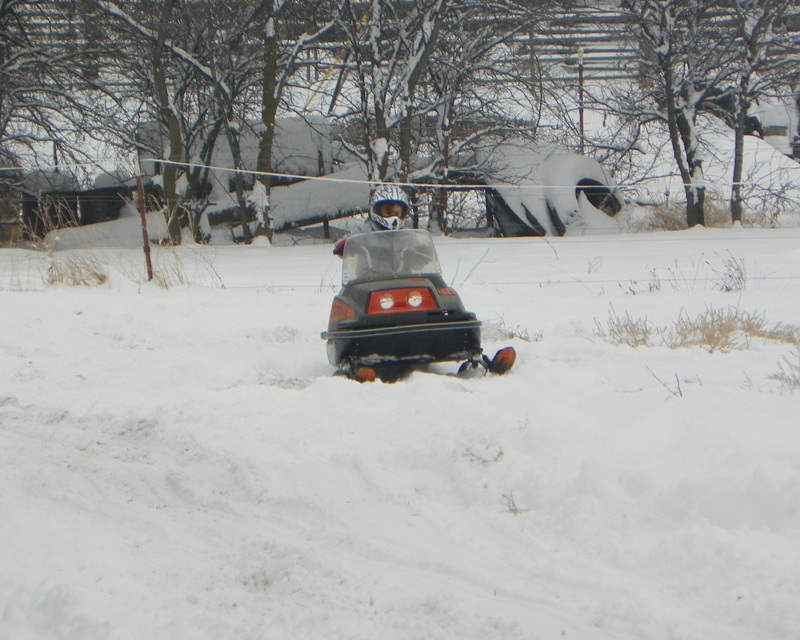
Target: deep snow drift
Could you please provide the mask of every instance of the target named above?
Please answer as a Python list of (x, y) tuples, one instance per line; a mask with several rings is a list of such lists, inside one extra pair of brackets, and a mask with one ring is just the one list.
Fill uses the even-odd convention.
[[(0, 540), (0, 639), (276, 638), (431, 639), (797, 639), (800, 602), (800, 390), (773, 377), (800, 365), (797, 347), (783, 341), (734, 335), (735, 349), (669, 348), (654, 331), (651, 346), (618, 346), (600, 337), (614, 317), (643, 321), (666, 332), (682, 317), (694, 319), (710, 308), (762, 315), (770, 326), (800, 325), (800, 230), (733, 229), (652, 234), (496, 240), (436, 238), (445, 277), (483, 321), (486, 351), (513, 343), (519, 362), (507, 376), (460, 380), (446, 364), (397, 384), (363, 384), (332, 376), (320, 336), (341, 274), (330, 245), (154, 248), (155, 270), (168, 289), (144, 281), (141, 249), (86, 248), (52, 253), (0, 249)], [(47, 278), (68, 273), (80, 263), (108, 273), (109, 281), (98, 287), (45, 286)], [(725, 286), (734, 265), (740, 266), (738, 287)]]

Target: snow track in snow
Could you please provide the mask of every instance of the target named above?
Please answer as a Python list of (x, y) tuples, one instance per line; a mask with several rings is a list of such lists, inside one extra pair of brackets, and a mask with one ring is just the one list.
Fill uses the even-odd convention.
[[(800, 476), (796, 394), (769, 377), (791, 346), (763, 340), (727, 354), (689, 348), (613, 346), (594, 334), (611, 309), (663, 325), (710, 304), (762, 311), (771, 322), (796, 323), (800, 297), (796, 231), (778, 232), (774, 241), (736, 230), (585, 241), (438, 241), (444, 268), (469, 308), (492, 327), (485, 347), (490, 353), (510, 341), (519, 361), (507, 376), (470, 379), (416, 372), (399, 384), (358, 384), (332, 374), (321, 338), (333, 293), (319, 281), (333, 266), (330, 247), (210, 248), (208, 256), (226, 288), (195, 284), (165, 290), (112, 277), (107, 287), (0, 291), (0, 496), (4, 557), (0, 573), (0, 638), (315, 638), (595, 638), (793, 638), (800, 590)], [(733, 295), (715, 289), (714, 254), (721, 245), (746, 261), (753, 284)], [(673, 288), (630, 294), (630, 281), (646, 282), (661, 267), (681, 270)], [(506, 338), (501, 327), (524, 328), (539, 339)]]

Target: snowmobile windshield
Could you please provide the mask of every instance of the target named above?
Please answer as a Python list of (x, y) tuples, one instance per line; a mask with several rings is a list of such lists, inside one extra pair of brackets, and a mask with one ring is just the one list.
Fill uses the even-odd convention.
[(442, 275), (432, 238), (427, 231), (409, 229), (366, 233), (351, 236), (345, 244), (343, 258), (343, 284), (355, 281), (390, 279), (429, 274)]

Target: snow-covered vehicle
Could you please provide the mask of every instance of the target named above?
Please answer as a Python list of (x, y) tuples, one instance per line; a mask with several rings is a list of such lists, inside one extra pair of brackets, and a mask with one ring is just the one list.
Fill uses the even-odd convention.
[(540, 143), (535, 145), (507, 143), (492, 147), (491, 160), (487, 157), (485, 163), (492, 167), (485, 170), (487, 182), (493, 186), (486, 189), (487, 213), (492, 220), (496, 231), (504, 237), (556, 235), (617, 232), (620, 226), (614, 219), (623, 206), (623, 201), (611, 178), (600, 163), (590, 157), (574, 153), (569, 150)]
[(358, 372), (366, 367), (383, 380), (397, 379), (418, 366), (441, 361), (463, 361), (460, 372), (475, 370), (503, 373), (513, 364), (515, 355), (510, 347), (500, 351), (505, 355), (490, 360), (481, 353), (481, 323), (474, 313), (467, 311), (455, 290), (444, 281), (432, 237), (426, 231), (406, 229), (358, 234), (349, 238), (344, 246), (341, 291), (333, 298), (328, 329), (320, 335), (327, 341), (327, 353), (330, 363), (347, 376), (364, 379)]

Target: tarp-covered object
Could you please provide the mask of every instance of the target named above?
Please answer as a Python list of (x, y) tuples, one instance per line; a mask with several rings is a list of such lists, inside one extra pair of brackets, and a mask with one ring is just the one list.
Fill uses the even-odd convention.
[[(487, 208), (499, 232), (504, 236), (561, 235), (567, 232), (586, 233), (598, 231), (607, 232), (619, 230), (612, 217), (621, 209), (622, 203), (609, 176), (597, 161), (555, 146), (518, 142), (493, 145), (477, 163), (483, 168), (479, 174), (469, 171), (474, 180), (487, 185)], [(311, 180), (273, 190), (271, 196), (271, 212), (275, 229), (279, 230), (352, 214), (368, 208), (369, 188), (363, 166), (351, 163), (346, 169), (330, 174), (322, 180)]]
[(505, 236), (558, 235), (569, 233), (611, 232), (619, 229), (613, 218), (620, 210), (623, 203), (606, 171), (596, 160), (564, 149), (539, 143), (504, 143), (491, 149), (491, 159), (486, 158), (482, 164), (491, 169), (485, 170), (487, 185), (487, 207), (500, 233)]

